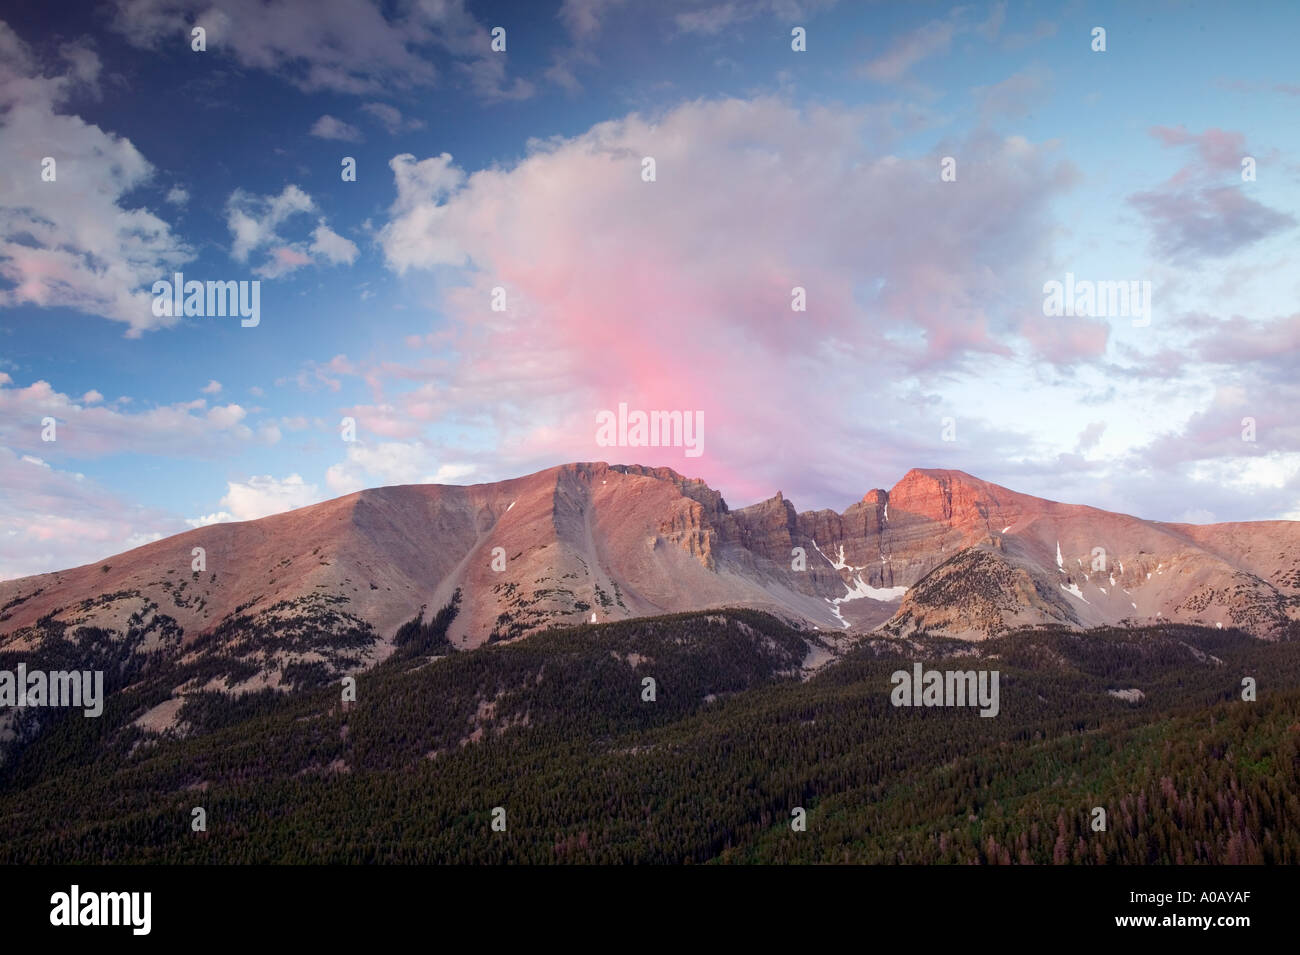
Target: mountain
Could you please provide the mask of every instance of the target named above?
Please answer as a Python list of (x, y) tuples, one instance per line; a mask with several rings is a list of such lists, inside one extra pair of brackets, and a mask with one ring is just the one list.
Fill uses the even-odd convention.
[[(372, 489), (260, 520), (201, 528), (88, 565), (0, 584), (0, 671), (90, 669), (104, 674), (101, 718), (60, 707), (0, 707), (0, 840), (44, 861), (542, 861), (551, 859), (669, 861), (1277, 861), (1294, 856), (1295, 813), (1265, 817), (1295, 779), (1292, 736), (1300, 701), (1295, 620), (1300, 616), (1300, 523), (1168, 524), (1022, 495), (955, 470), (911, 470), (891, 490), (873, 489), (844, 511), (800, 512), (782, 495), (733, 511), (717, 491), (666, 468), (573, 463), (501, 483), (462, 487), (421, 485)], [(999, 720), (961, 709), (898, 709), (889, 705), (893, 672), (949, 658), (957, 668), (992, 660), (1004, 674)], [(1160, 844), (1120, 826), (1099, 845), (1081, 842), (1085, 806), (1143, 807)], [(510, 803), (510, 844), (473, 842), (485, 811)], [(808, 807), (818, 834), (797, 847), (783, 841), (791, 805)], [(190, 840), (185, 823), (199, 793), (222, 838)], [(1217, 792), (1244, 792), (1233, 829), (1205, 808)], [(1242, 702), (1243, 676), (1268, 677), (1259, 704)], [(355, 699), (340, 698), (339, 674), (356, 674)], [(574, 780), (593, 780), (569, 801), (554, 798)]]
[(374, 666), (454, 599), (460, 609), (445, 636), (449, 648), (464, 649), (517, 638), (546, 628), (731, 606), (768, 611), (810, 635), (813, 663), (833, 650), (828, 635), (877, 629), (898, 636), (920, 633), (982, 639), (1025, 625), (1060, 624), (1071, 628), (1173, 622), (1242, 629), (1263, 639), (1282, 636), (1300, 616), (1300, 522), (1277, 521), (1199, 526), (1164, 523), (1023, 495), (954, 470), (912, 469), (891, 490), (873, 489), (844, 511), (799, 511), (782, 495), (733, 511), (715, 489), (667, 469), (580, 462), (493, 484), (468, 486), (416, 485), (376, 488), (263, 519), (199, 528), (89, 565), (0, 583), (0, 652), (32, 651), (60, 640), (82, 647), (116, 647), (126, 655), (165, 652), (205, 661), (206, 684), (236, 692), (305, 683)]

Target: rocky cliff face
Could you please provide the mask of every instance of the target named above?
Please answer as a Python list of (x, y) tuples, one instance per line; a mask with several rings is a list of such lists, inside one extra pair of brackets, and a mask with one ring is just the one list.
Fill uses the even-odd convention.
[(779, 491), (773, 498), (734, 512), (725, 532), (728, 538), (754, 554), (778, 564), (787, 564), (791, 561), (792, 550), (797, 544), (797, 514), (793, 505)]

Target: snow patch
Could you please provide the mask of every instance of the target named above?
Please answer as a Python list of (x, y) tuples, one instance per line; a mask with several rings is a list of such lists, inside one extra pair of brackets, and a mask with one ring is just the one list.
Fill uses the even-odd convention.
[(825, 598), (832, 606), (832, 612), (846, 630), (851, 625), (842, 616), (839, 609), (839, 604), (859, 599), (869, 599), (885, 602), (901, 600), (908, 588), (904, 586), (898, 586), (890, 588), (877, 588), (867, 585), (860, 574), (854, 580), (854, 586), (849, 588), (846, 583), (846, 595), (836, 599)]
[(1002, 529), (1001, 533), (1005, 534), (1013, 525), (1008, 525)]
[(1058, 567), (1063, 573), (1063, 557), (1058, 539), (1056, 550), (1056, 562)]
[(833, 559), (823, 552), (815, 540), (812, 542), (817, 552), (830, 563), (835, 570), (848, 570), (852, 572), (860, 571), (866, 569), (865, 567), (858, 567), (850, 565), (845, 561), (844, 545), (840, 543), (839, 550), (838, 559)]
[(507, 508), (507, 512), (513, 508), (517, 502), (518, 501), (512, 501), (510, 505)]
[(1086, 603), (1090, 603), (1082, 594), (1079, 588), (1076, 584), (1071, 583), (1070, 585), (1061, 584), (1061, 589), (1081, 600)]

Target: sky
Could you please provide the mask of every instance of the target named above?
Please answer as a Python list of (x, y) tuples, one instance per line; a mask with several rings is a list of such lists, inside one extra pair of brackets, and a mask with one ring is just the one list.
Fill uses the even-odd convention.
[[(1300, 73), (1295, 56), (1300, 6), (1280, 3), (879, 3), (821, 0), (538, 0), (518, 4), (439, 0), (116, 0), (97, 4), (7, 3), (0, 26), (0, 580), (82, 564), (201, 525), (260, 517), (375, 486), (424, 482), (466, 484), (506, 479), (575, 460), (662, 465), (705, 480), (737, 508), (782, 492), (800, 509), (843, 508), (915, 467), (955, 468), (1026, 493), (1178, 523), (1300, 518), (1300, 268)], [(609, 446), (598, 440), (598, 417), (623, 405), (632, 411), (680, 411), (703, 423), (699, 446)], [(170, 314), (159, 286), (180, 272), (186, 281), (259, 283), (257, 324), (230, 315)], [(1057, 315), (1047, 299), (1069, 283), (1120, 283), (1149, 309), (1125, 312), (1104, 297)]]

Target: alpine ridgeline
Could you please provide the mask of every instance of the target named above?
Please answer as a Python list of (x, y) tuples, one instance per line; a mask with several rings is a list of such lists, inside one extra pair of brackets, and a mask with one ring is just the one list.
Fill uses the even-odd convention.
[(437, 639), (450, 650), (515, 639), (549, 627), (723, 607), (754, 607), (821, 635), (877, 629), (899, 637), (919, 633), (981, 639), (1025, 625), (1058, 624), (1073, 628), (1169, 622), (1240, 628), (1260, 638), (1279, 638), (1300, 618), (1300, 522), (1276, 521), (1198, 525), (1163, 523), (1024, 495), (953, 470), (914, 469), (889, 491), (874, 489), (846, 510), (798, 512), (782, 495), (733, 511), (716, 490), (667, 469), (580, 462), (497, 483), (468, 486), (416, 485), (376, 488), (255, 521), (206, 526), (85, 566), (0, 583), (0, 653), (29, 652), (56, 645), (124, 658), (161, 652), (214, 661), (213, 679), (234, 692), (293, 685), (297, 674), (324, 675), (367, 668), (391, 655), (415, 621), (456, 603), (439, 621)]

